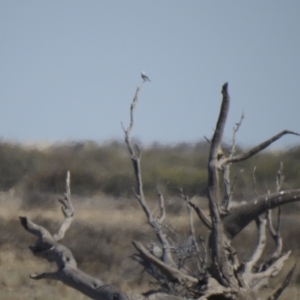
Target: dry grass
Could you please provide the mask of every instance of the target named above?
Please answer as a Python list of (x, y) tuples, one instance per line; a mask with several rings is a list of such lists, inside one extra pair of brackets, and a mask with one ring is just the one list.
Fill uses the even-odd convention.
[[(138, 205), (135, 199), (127, 199), (123, 198), (115, 199), (100, 194), (89, 199), (73, 197), (76, 218), (62, 243), (71, 249), (78, 262), (79, 267), (84, 271), (126, 291), (147, 291), (149, 287), (149, 277), (130, 257), (135, 251), (130, 241), (136, 239), (146, 244), (156, 238), (146, 223), (146, 219)], [(56, 269), (54, 265), (33, 256), (28, 248), (36, 240), (21, 227), (18, 220), (18, 216), (25, 216), (44, 226), (54, 234), (62, 220), (62, 215), (56, 195), (47, 196), (48, 201), (42, 202), (34, 209), (29, 209), (22, 204), (22, 197), (15, 193), (0, 193), (0, 225), (1, 229), (0, 244), (0, 299), (88, 299), (62, 283), (47, 280), (35, 281), (29, 278), (30, 273), (50, 271)], [(283, 226), (284, 236), (288, 246), (294, 249), (294, 256), (290, 260), (281, 276), (271, 281), (271, 288), (275, 288), (293, 263), (299, 258), (297, 235), (297, 229), (299, 225), (296, 214), (293, 215), (289, 213), (284, 216), (286, 226)], [(180, 199), (167, 201), (167, 212), (170, 212), (166, 222), (182, 236), (188, 235), (188, 222), (184, 205)], [(255, 228), (247, 229), (235, 242), (236, 246), (246, 259), (256, 241)], [(290, 286), (284, 293), (281, 299), (300, 299), (300, 293), (296, 285), (300, 272), (299, 266), (295, 273)], [(265, 300), (271, 293), (271, 289), (267, 289), (262, 292)], [(157, 202), (151, 201), (151, 208), (153, 212), (157, 209)], [(195, 218), (196, 228), (202, 228), (199, 221)], [(204, 209), (205, 205), (203, 200), (196, 199)]]

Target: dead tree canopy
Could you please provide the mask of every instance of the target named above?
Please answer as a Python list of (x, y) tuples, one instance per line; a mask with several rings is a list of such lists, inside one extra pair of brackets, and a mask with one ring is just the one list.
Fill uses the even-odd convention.
[[(93, 299), (109, 300), (124, 299), (244, 299), (258, 299), (258, 291), (264, 286), (268, 285), (269, 279), (279, 273), (291, 252), (283, 252), (283, 242), (280, 232), (280, 226), (274, 227), (272, 217), (272, 210), (278, 206), (277, 224), (280, 224), (281, 205), (300, 200), (300, 189), (285, 191), (281, 189), (283, 178), (281, 165), (277, 178), (276, 191), (262, 195), (256, 195), (253, 200), (246, 204), (236, 208), (232, 206), (234, 184), (231, 183), (230, 168), (232, 164), (243, 161), (260, 152), (286, 134), (300, 135), (289, 130), (285, 130), (242, 154), (235, 154), (236, 136), (244, 115), (234, 128), (232, 147), (227, 156), (222, 150), (222, 140), (230, 104), (230, 100), (227, 83), (223, 85), (221, 108), (213, 136), (209, 139), (210, 149), (207, 167), (208, 172), (207, 199), (209, 206), (209, 217), (207, 217), (195, 203), (191, 202), (183, 190), (179, 188), (179, 195), (185, 202), (190, 229), (190, 236), (173, 241), (169, 227), (164, 225), (166, 214), (164, 194), (157, 187), (158, 211), (154, 214), (150, 209), (144, 192), (141, 165), (141, 151), (137, 145), (132, 145), (131, 132), (134, 125), (134, 111), (137, 104), (140, 91), (146, 81), (145, 79), (137, 89), (130, 107), (130, 121), (128, 127), (123, 127), (125, 142), (128, 149), (136, 180), (135, 196), (157, 238), (156, 242), (150, 241), (144, 245), (138, 241), (133, 241), (133, 245), (136, 250), (134, 257), (155, 280), (159, 288), (143, 295), (131, 295), (86, 274), (78, 269), (76, 261), (70, 250), (60, 243), (74, 219), (74, 209), (71, 202), (70, 181), (70, 173), (67, 174), (66, 193), (61, 201), (64, 220), (56, 235), (51, 235), (47, 229), (32, 222), (25, 217), (20, 217), (21, 224), (29, 232), (37, 237), (37, 242), (29, 248), (33, 254), (55, 262), (58, 268), (56, 272), (30, 275), (32, 279), (37, 280), (46, 278), (60, 281)], [(232, 240), (254, 220), (257, 228), (257, 244), (251, 257), (246, 261), (240, 262), (237, 251), (231, 244)], [(269, 257), (263, 258), (267, 231), (269, 231), (276, 245), (274, 253)], [(287, 275), (283, 283), (268, 299), (277, 299), (291, 280), (295, 267)], [(201, 220), (201, 224), (207, 229), (208, 239), (200, 236), (194, 224), (194, 213)], [(255, 181), (255, 169), (252, 175)]]

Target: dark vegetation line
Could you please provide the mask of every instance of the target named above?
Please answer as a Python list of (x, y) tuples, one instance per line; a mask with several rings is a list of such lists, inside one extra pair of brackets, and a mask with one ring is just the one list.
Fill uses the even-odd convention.
[[(127, 149), (123, 143), (115, 141), (102, 145), (88, 141), (59, 144), (44, 150), (39, 150), (22, 147), (21, 145), (4, 142), (0, 142), (0, 190), (6, 191), (12, 188), (20, 188), (25, 191), (52, 192), (56, 193), (64, 190), (64, 178), (67, 170), (71, 170), (72, 178), (72, 193), (81, 195), (100, 192), (116, 196), (132, 196), (132, 188), (135, 184), (133, 171), (127, 156)], [(207, 165), (209, 146), (205, 140), (194, 144), (183, 143), (171, 146), (163, 146), (157, 143), (143, 150), (143, 158), (142, 162), (144, 186), (146, 193), (155, 195), (157, 183), (168, 195), (178, 194), (178, 187), (183, 188), (186, 194), (191, 196), (195, 194), (206, 195), (207, 171)], [(232, 166), (232, 176), (238, 175), (238, 187), (235, 191), (235, 199), (251, 199), (253, 195), (252, 170), (257, 165), (256, 176), (258, 184), (258, 192), (274, 191), (276, 174), (280, 162), (283, 161), (285, 178), (283, 189), (289, 189), (296, 188), (300, 177), (300, 145), (284, 151), (266, 151), (236, 166)], [(225, 144), (223, 148), (225, 156), (229, 155)], [(237, 154), (243, 150), (237, 147)]]

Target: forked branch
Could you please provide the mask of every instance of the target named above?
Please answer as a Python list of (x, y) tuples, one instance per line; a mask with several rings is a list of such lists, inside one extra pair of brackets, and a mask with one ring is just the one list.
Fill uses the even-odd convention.
[(74, 210), (70, 200), (70, 174), (68, 171), (66, 185), (66, 193), (65, 200), (60, 201), (63, 205), (62, 211), (64, 212), (65, 219), (58, 232), (55, 236), (52, 236), (49, 231), (42, 226), (38, 225), (24, 217), (20, 217), (20, 221), (25, 230), (26, 230), (37, 237), (36, 245), (30, 246), (30, 251), (35, 255), (56, 263), (58, 268), (56, 272), (44, 273), (37, 274), (35, 273), (30, 275), (31, 278), (35, 280), (46, 279), (52, 279), (60, 281), (69, 286), (79, 291), (92, 299), (103, 300), (112, 300), (117, 299), (124, 300), (128, 300), (127, 295), (112, 286), (105, 284), (100, 280), (86, 274), (77, 268), (77, 263), (71, 251), (65, 246), (57, 242), (58, 240), (62, 239), (70, 225), (74, 215)]

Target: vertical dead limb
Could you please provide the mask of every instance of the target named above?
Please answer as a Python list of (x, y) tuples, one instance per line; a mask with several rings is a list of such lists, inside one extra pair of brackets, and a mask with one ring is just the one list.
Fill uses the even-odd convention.
[[(279, 206), (277, 212), (277, 224), (276, 229), (274, 228), (272, 218), (272, 210), (268, 210), (267, 215), (268, 225), (269, 231), (275, 243), (276, 247), (276, 248), (272, 256), (271, 261), (275, 259), (279, 258), (282, 253), (282, 246), (283, 248), (282, 238), (280, 232), (280, 224), (281, 210), (281, 206)], [(276, 192), (279, 192), (283, 183), (284, 179), (283, 170), (283, 165), (281, 161), (280, 164), (279, 168), (277, 172), (276, 181)]]
[[(234, 184), (231, 187), (230, 172), (230, 165), (232, 164), (228, 163), (230, 164), (223, 164), (222, 167), (223, 177), (225, 189), (224, 193), (224, 197), (222, 205), (223, 208), (227, 213), (230, 209), (232, 198), (232, 194), (234, 190), (236, 181), (237, 179), (237, 175), (236, 175)], [(244, 113), (242, 113), (241, 117), (239, 122), (234, 125), (233, 131), (232, 144), (229, 157), (231, 157), (234, 155), (236, 148), (236, 135), (241, 125), (244, 118)]]
[(257, 168), (255, 165), (252, 172), (253, 186), (253, 192), (255, 196), (256, 199), (258, 196), (256, 189), (256, 178), (255, 173)]
[(266, 226), (267, 222), (266, 219), (264, 219), (259, 217), (256, 219), (256, 223), (258, 230), (258, 241), (256, 247), (252, 256), (245, 265), (244, 271), (243, 275), (244, 275), (245, 282), (250, 282), (250, 280), (245, 278), (254, 271), (253, 270), (253, 269), (255, 265), (261, 257), (265, 248), (267, 239), (266, 232)]
[(241, 125), (244, 118), (244, 112), (243, 112), (240, 119), (238, 123), (237, 122), (233, 128), (233, 129), (232, 146), (230, 152), (230, 156), (228, 157), (232, 157), (235, 153), (236, 147), (236, 135)]
[(164, 199), (163, 195), (160, 191), (158, 187), (156, 188), (159, 199), (160, 211), (160, 218), (159, 216), (158, 221), (161, 225), (162, 224), (164, 220), (166, 215), (165, 210)]
[(228, 212), (230, 210), (230, 206), (232, 198), (231, 188), (230, 173), (230, 164), (226, 164), (222, 166), (223, 177), (224, 185), (224, 198), (222, 204), (222, 210), (225, 210), (223, 211)]
[(238, 283), (234, 275), (232, 266), (229, 261), (226, 243), (227, 242), (220, 214), (220, 207), (221, 201), (218, 170), (219, 170), (218, 154), (222, 141), (223, 133), (229, 109), (230, 98), (228, 92), (228, 84), (224, 83), (222, 90), (223, 98), (220, 112), (215, 131), (211, 143), (208, 166), (208, 194), (210, 214), (211, 214), (212, 226), (211, 240), (212, 262), (215, 275), (217, 278), (224, 286), (232, 288), (234, 290), (238, 290)]
[(142, 208), (148, 220), (149, 225), (153, 228), (159, 240), (162, 245), (163, 251), (162, 259), (165, 264), (172, 266), (176, 265), (173, 259), (169, 242), (166, 235), (162, 230), (160, 221), (164, 220), (165, 212), (163, 199), (161, 192), (159, 198), (161, 210), (161, 215), (159, 219), (155, 218), (151, 212), (149, 208), (144, 195), (141, 168), (141, 152), (137, 144), (134, 148), (131, 142), (130, 136), (134, 123), (134, 110), (136, 106), (138, 99), (139, 92), (141, 88), (143, 83), (137, 87), (135, 94), (130, 107), (130, 124), (126, 130), (122, 124), (125, 137), (125, 142), (127, 146), (133, 166), (137, 185), (137, 191), (134, 193)]

